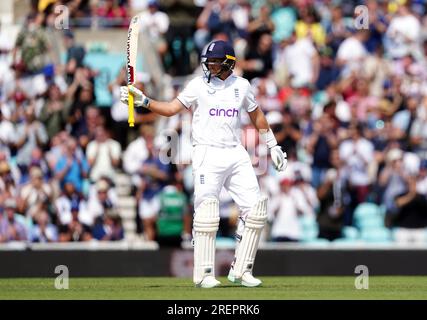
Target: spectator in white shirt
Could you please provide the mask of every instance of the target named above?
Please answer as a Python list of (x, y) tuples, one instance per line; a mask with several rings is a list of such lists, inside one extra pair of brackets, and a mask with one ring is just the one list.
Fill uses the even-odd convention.
[(278, 58), (275, 63), (275, 66), (280, 66), (281, 64), (285, 64), (289, 74), (291, 86), (295, 88), (310, 87), (316, 83), (319, 73), (319, 56), (315, 47), (311, 39), (307, 37), (301, 39), (297, 39), (295, 31), (290, 39), (290, 44), (286, 46), (282, 54)]
[(58, 224), (61, 225), (68, 225), (72, 220), (72, 210), (73, 202), (78, 203), (83, 199), (82, 195), (77, 192), (75, 186), (72, 182), (68, 182), (64, 184), (62, 195), (55, 200), (55, 208), (56, 208)]
[(139, 171), (143, 162), (147, 159), (149, 154), (147, 149), (146, 142), (147, 136), (152, 140), (154, 136), (154, 129), (152, 126), (142, 125), (139, 128), (140, 136), (129, 144), (129, 145), (123, 154), (123, 168), (126, 173), (132, 176), (132, 183), (136, 186), (140, 184), (140, 178)]
[(347, 178), (348, 186), (351, 199), (350, 209), (346, 215), (345, 225), (351, 225), (353, 212), (357, 205), (365, 201), (370, 191), (370, 187), (372, 180), (372, 165), (375, 165), (374, 152), (374, 148), (373, 143), (363, 137), (363, 128), (361, 124), (353, 124), (350, 125), (348, 132), (349, 139), (342, 142), (339, 147), (339, 155), (344, 164), (344, 173)]
[(24, 213), (28, 217), (35, 217), (35, 215), (44, 210), (48, 210), (49, 206), (53, 201), (53, 190), (51, 186), (47, 183), (43, 181), (43, 173), (40, 167), (34, 166), (29, 169), (30, 175), (30, 182), (23, 186), (20, 193), (20, 200), (19, 211)]
[(6, 146), (4, 147), (10, 148), (14, 142), (15, 138), (15, 130), (14, 126), (11, 121), (10, 121), (3, 116), (1, 109), (0, 110), (0, 146)]
[(298, 208), (303, 214), (311, 217), (315, 219), (317, 211), (319, 207), (319, 200), (317, 196), (316, 191), (303, 177), (301, 171), (297, 171), (294, 173), (295, 177), (293, 192), (294, 198), (296, 202)]
[(271, 240), (279, 242), (296, 242), (300, 240), (302, 236), (302, 230), (300, 225), (299, 216), (301, 213), (298, 209), (293, 192), (293, 187), (294, 179), (292, 173), (285, 173), (280, 178), (280, 182), (281, 190), (279, 207), (272, 223), (271, 232)]
[(341, 73), (344, 78), (348, 77), (352, 72), (359, 70), (364, 59), (368, 56), (368, 52), (365, 48), (364, 43), (369, 37), (369, 31), (364, 29), (355, 31), (352, 36), (344, 40), (340, 45), (338, 49), (336, 57), (336, 61), (338, 65), (343, 67), (342, 73)]
[(80, 212), (79, 219), (88, 226), (92, 226), (97, 218), (103, 216), (107, 210), (113, 210), (117, 209), (118, 198), (116, 191), (112, 186), (109, 181), (105, 178), (101, 178), (94, 187), (91, 188), (87, 204), (87, 210)]
[(114, 181), (115, 175), (115, 169), (120, 165), (121, 147), (117, 141), (110, 139), (106, 130), (103, 126), (99, 126), (96, 128), (95, 139), (88, 144), (86, 151), (87, 158), (91, 168), (90, 177), (91, 182), (97, 182), (103, 175)]
[(158, 0), (148, 0), (148, 10), (141, 13), (140, 18), (140, 24), (141, 30), (147, 32), (156, 49), (158, 53), (162, 56), (167, 52), (168, 47), (167, 43), (165, 39), (165, 35), (168, 30), (170, 22), (169, 17), (165, 12), (159, 11), (159, 4)]
[(392, 18), (386, 32), (386, 46), (388, 55), (392, 58), (401, 58), (411, 53), (420, 58), (421, 49), (420, 47), (421, 25), (418, 19), (411, 13), (410, 6), (410, 1), (407, 1), (406, 4), (400, 4), (398, 10), (397, 15)]
[(58, 241), (58, 231), (56, 226), (50, 222), (48, 213), (45, 211), (40, 211), (35, 218), (36, 224), (33, 226), (31, 234), (31, 242), (39, 242), (43, 243), (50, 242), (54, 242)]

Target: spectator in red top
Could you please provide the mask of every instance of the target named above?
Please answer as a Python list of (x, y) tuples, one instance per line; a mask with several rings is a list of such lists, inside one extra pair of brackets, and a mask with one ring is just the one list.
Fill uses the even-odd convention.
[(100, 23), (101, 26), (106, 27), (128, 27), (128, 22), (126, 18), (127, 17), (127, 13), (125, 8), (119, 5), (117, 0), (106, 0), (102, 2), (102, 6), (96, 10), (96, 15), (101, 18), (104, 18)]

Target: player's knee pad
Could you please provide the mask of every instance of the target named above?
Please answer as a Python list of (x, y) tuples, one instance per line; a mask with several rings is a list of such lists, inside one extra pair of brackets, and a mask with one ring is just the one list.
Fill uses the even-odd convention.
[(194, 251), (194, 268), (193, 279), (196, 284), (201, 282), (206, 275), (214, 275), (215, 249), (215, 244), (216, 234), (219, 227), (219, 204), (218, 200), (214, 198), (210, 198), (203, 201), (197, 208), (194, 216), (193, 227)]
[(217, 232), (219, 225), (219, 204), (218, 200), (214, 198), (210, 198), (203, 201), (197, 208), (194, 217), (193, 226), (194, 232)]
[(236, 258), (233, 269), (236, 278), (240, 278), (247, 271), (252, 271), (253, 266), (255, 259), (257, 250), (263, 227), (264, 227), (267, 219), (267, 197), (262, 196), (254, 206), (246, 218), (244, 227), (240, 242), (236, 252)]

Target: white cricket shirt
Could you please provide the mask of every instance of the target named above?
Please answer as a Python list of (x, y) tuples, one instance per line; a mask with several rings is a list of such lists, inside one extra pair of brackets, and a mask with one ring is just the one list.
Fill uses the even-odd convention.
[(219, 147), (231, 147), (240, 144), (241, 128), (241, 120), (242, 112), (252, 112), (258, 107), (249, 81), (241, 77), (230, 75), (227, 79), (223, 80), (213, 76), (209, 84), (204, 76), (198, 76), (191, 80), (177, 98), (187, 108), (193, 107), (192, 132), (192, 145), (209, 145)]

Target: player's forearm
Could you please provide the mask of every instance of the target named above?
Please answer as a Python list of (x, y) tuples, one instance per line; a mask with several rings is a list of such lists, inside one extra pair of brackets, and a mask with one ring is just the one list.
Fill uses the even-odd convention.
[(260, 133), (264, 133), (270, 129), (269, 125), (266, 119), (264, 114), (260, 109), (260, 107), (259, 106), (256, 110), (250, 113), (249, 114), (251, 121), (254, 126)]
[(265, 141), (270, 149), (276, 145), (277, 145), (277, 141), (266, 119), (264, 114), (260, 108), (258, 107), (257, 109), (252, 112), (249, 113), (250, 118), (252, 123), (254, 126), (258, 131), (263, 141)]
[(171, 102), (165, 102), (153, 100), (150, 100), (149, 106), (148, 109), (153, 112), (160, 115), (168, 117), (172, 116), (178, 112)]

